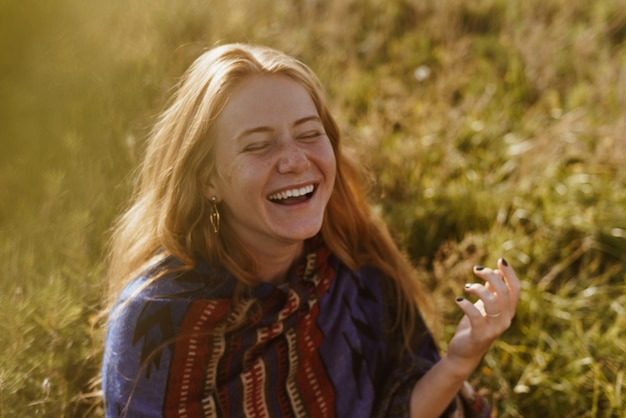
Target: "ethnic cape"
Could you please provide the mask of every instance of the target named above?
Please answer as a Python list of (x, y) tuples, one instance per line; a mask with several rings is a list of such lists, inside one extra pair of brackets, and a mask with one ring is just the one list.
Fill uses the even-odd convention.
[[(391, 329), (393, 307), (391, 284), (374, 269), (365, 267), (353, 272), (344, 265), (319, 242), (290, 273), (288, 283), (280, 287), (267, 283), (251, 288), (246, 294), (236, 298), (237, 280), (228, 274), (218, 272), (201, 262), (193, 271), (152, 280), (153, 271), (128, 284), (110, 315), (102, 370), (106, 417), (407, 417), (411, 391), (415, 383), (440, 357), (425, 324), (414, 342), (412, 354), (401, 354), (402, 336)], [(447, 412), (452, 413), (455, 407), (453, 403)]]

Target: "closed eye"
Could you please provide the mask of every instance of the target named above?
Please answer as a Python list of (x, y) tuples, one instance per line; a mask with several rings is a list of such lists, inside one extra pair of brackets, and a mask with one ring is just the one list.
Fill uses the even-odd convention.
[(325, 132), (317, 130), (310, 130), (298, 135), (298, 139), (305, 139), (303, 140), (310, 139), (314, 139), (319, 137), (325, 135)]
[(248, 152), (261, 151), (266, 149), (270, 146), (270, 142), (264, 141), (260, 142), (254, 142), (247, 145), (242, 149), (242, 152)]

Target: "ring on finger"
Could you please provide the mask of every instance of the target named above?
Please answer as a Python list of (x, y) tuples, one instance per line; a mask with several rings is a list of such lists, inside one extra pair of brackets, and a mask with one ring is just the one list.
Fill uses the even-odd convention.
[(486, 314), (487, 317), (492, 318), (496, 318), (500, 316), (501, 314), (501, 312), (497, 312), (499, 313), (491, 314)]

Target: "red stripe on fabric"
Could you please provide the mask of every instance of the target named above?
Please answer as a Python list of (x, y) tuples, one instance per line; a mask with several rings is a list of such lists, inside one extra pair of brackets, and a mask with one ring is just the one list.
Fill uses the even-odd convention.
[(230, 373), (232, 368), (233, 360), (236, 354), (241, 350), (242, 344), (241, 338), (237, 335), (228, 338), (226, 351), (221, 359), (220, 359), (217, 372), (218, 391), (216, 396), (219, 400), (219, 404), (222, 409), (221, 413), (225, 416), (230, 416), (234, 413), (231, 411), (232, 405), (231, 398), (229, 394), (227, 383), (231, 377)]
[(317, 349), (323, 340), (323, 335), (319, 330), (315, 323), (317, 317), (319, 312), (319, 308), (317, 304), (303, 321), (304, 330), (299, 334), (298, 343), (298, 347), (301, 354), (301, 363), (297, 375), (297, 380), (303, 401), (307, 408), (310, 416), (319, 417), (333, 417), (335, 412), (333, 406), (335, 403), (335, 395), (333, 386), (324, 364)]
[(212, 351), (212, 345), (207, 332), (213, 329), (216, 324), (223, 320), (230, 309), (231, 300), (195, 300), (191, 304), (181, 324), (177, 338), (174, 344), (174, 350), (171, 361), (164, 410), (164, 417), (179, 417), (198, 418), (202, 417), (202, 406), (201, 402), (203, 391), (205, 370)]
[[(301, 358), (301, 363), (297, 375), (297, 380), (303, 401), (307, 408), (310, 416), (319, 417), (335, 417), (334, 403), (336, 402), (334, 388), (319, 353), (319, 347), (325, 337), (317, 325), (317, 319), (319, 315), (319, 304), (315, 303), (307, 314), (303, 315), (298, 325), (298, 347)], [(326, 291), (332, 280), (334, 274), (333, 269), (329, 268), (322, 271), (324, 275), (317, 287), (316, 292), (319, 297)]]
[(269, 415), (263, 389), (265, 381), (265, 366), (262, 360), (258, 359), (241, 377), (244, 391), (244, 411), (246, 416), (251, 416), (261, 418), (268, 417)]
[[(289, 371), (288, 348), (284, 339), (281, 339), (275, 346), (275, 350), (277, 358), (276, 369), (276, 381), (280, 384), (275, 394), (280, 412), (280, 416), (291, 416), (292, 412), (289, 397), (286, 391), (287, 389), (285, 384)], [(270, 396), (269, 394), (265, 396)]]

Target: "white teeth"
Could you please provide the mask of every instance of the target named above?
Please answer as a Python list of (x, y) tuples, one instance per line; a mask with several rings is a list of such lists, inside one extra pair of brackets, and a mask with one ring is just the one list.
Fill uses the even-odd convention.
[(299, 197), (305, 195), (314, 191), (314, 185), (310, 185), (297, 189), (291, 189), (280, 192), (273, 194), (268, 197), (271, 200), (279, 200), (286, 199), (292, 197)]

